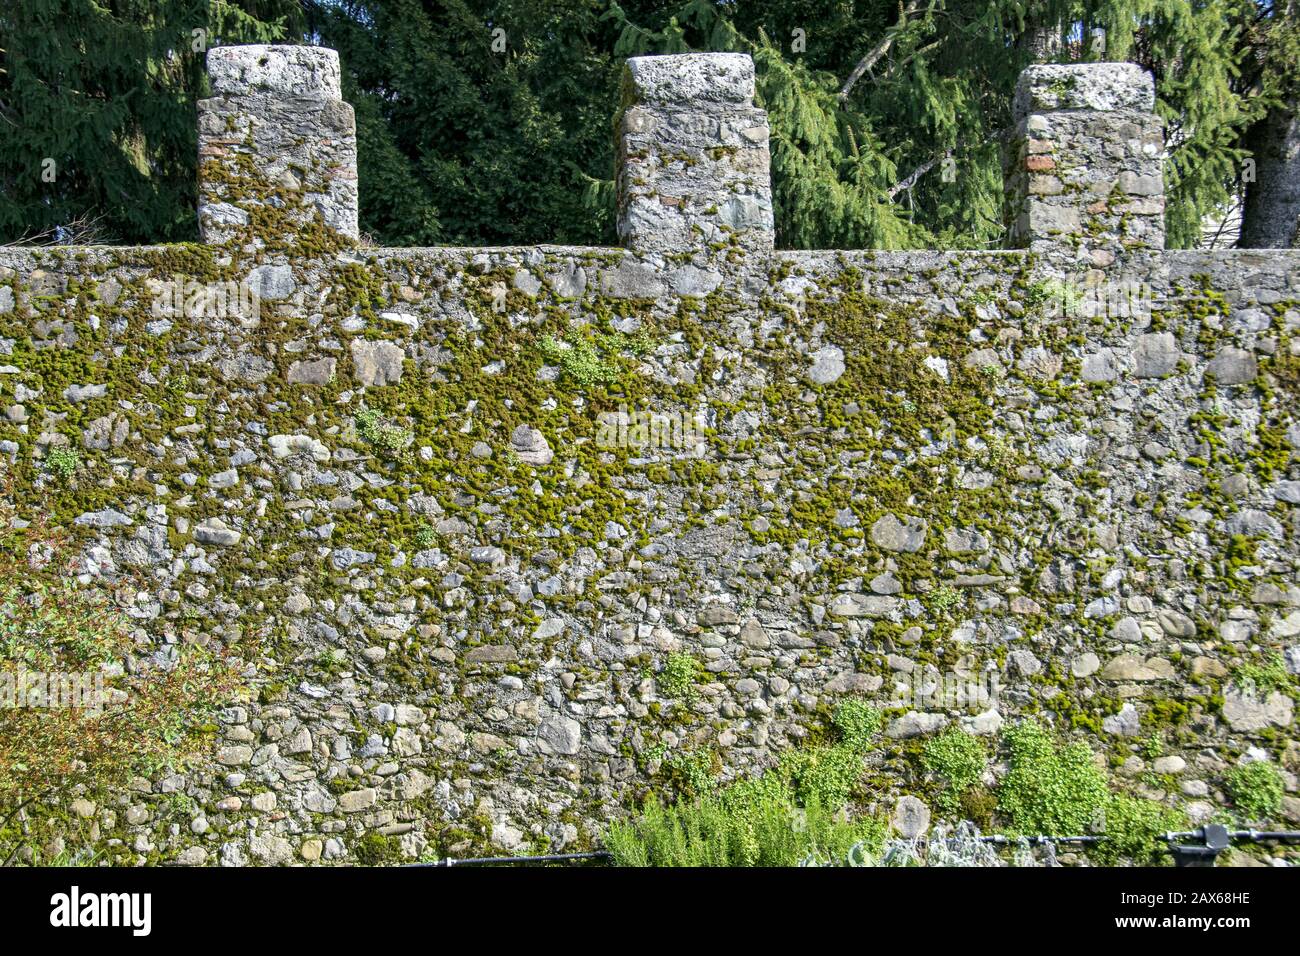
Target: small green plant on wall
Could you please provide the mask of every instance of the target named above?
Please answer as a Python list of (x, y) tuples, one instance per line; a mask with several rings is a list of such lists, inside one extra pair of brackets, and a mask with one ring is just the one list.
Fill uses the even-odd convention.
[(56, 446), (49, 449), (44, 460), (46, 470), (61, 481), (67, 483), (72, 479), (81, 463), (80, 455), (76, 450), (65, 446)]
[(541, 351), (547, 361), (557, 364), (566, 378), (581, 387), (614, 383), (618, 378), (619, 370), (617, 365), (604, 359), (595, 345), (585, 339), (580, 338), (574, 342), (559, 340), (549, 334), (541, 340)]
[(1255, 761), (1231, 768), (1225, 776), (1225, 782), (1234, 807), (1246, 821), (1260, 822), (1268, 820), (1280, 810), (1284, 793), (1284, 784), (1280, 770), (1272, 764), (1262, 761)]
[(1089, 833), (1101, 820), (1109, 793), (1105, 774), (1096, 764), (1088, 747), (1078, 742), (1059, 746), (1050, 730), (1033, 720), (1026, 720), (1005, 730), (1002, 736), (1008, 751), (1008, 770), (998, 790), (1000, 813), (1016, 832), (1028, 834), (1073, 835)]
[(946, 617), (961, 603), (961, 595), (959, 591), (950, 585), (944, 584), (936, 588), (927, 595), (924, 602), (931, 612), (937, 616)]
[(1125, 794), (1111, 793), (1106, 775), (1085, 743), (1061, 743), (1049, 729), (1030, 719), (1003, 731), (1003, 741), (1007, 748), (1008, 770), (998, 790), (998, 811), (1014, 833), (1055, 835), (1100, 835), (1105, 838), (1089, 846), (1088, 857), (1100, 865), (1114, 865), (1126, 859), (1137, 866), (1170, 862), (1157, 838), (1160, 833), (1183, 828), (1187, 820), (1181, 811)]
[(927, 741), (922, 753), (922, 762), (926, 771), (938, 777), (944, 786), (936, 800), (941, 809), (952, 812), (958, 808), (960, 798), (979, 783), (987, 763), (987, 753), (983, 743), (977, 738), (952, 726), (939, 736)]
[(697, 659), (686, 653), (676, 652), (669, 654), (661, 670), (656, 676), (656, 683), (660, 693), (665, 696), (676, 698), (687, 698), (693, 695), (696, 684), (704, 670)]
[(356, 414), (354, 421), (357, 433), (362, 440), (376, 448), (384, 457), (399, 458), (405, 456), (414, 436), (410, 430), (387, 421), (377, 409), (366, 409)]
[(422, 551), (432, 548), (436, 541), (436, 536), (435, 529), (426, 521), (421, 521), (417, 527), (412, 537), (412, 543), (416, 550)]
[(1288, 672), (1284, 660), (1280, 654), (1275, 653), (1256, 661), (1250, 661), (1237, 667), (1234, 672), (1235, 682), (1242, 687), (1252, 687), (1257, 693), (1266, 694), (1275, 691), (1294, 695), (1296, 688), (1295, 678)]

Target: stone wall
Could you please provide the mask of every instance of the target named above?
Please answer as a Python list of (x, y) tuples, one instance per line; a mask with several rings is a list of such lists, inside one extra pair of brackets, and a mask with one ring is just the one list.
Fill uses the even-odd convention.
[[(992, 736), (1005, 721), (1033, 714), (1092, 747), (1124, 786), (1205, 819), (1224, 809), (1223, 773), (1244, 758), (1282, 766), (1296, 817), (1293, 690), (1255, 688), (1244, 677), (1279, 654), (1292, 675), (1300, 664), (1300, 551), (1297, 547), (1300, 251), (1164, 252), (1149, 79), (1106, 64), (1022, 84), (1024, 145), (1008, 173), (1009, 209), (1026, 209), (1018, 251), (773, 252), (766, 116), (752, 104), (752, 65), (742, 56), (632, 59), (620, 135), (621, 248), (368, 249), (356, 246), (354, 138), (329, 51), (241, 48), (210, 53), (216, 94), (200, 107), (205, 246), (0, 250), (0, 451), (20, 516), (46, 512), (75, 532), (84, 585), (133, 582), (124, 601), (145, 655), (163, 663), (186, 641), (228, 648), (250, 662), (251, 699), (223, 712), (210, 762), (111, 794), (83, 794), (62, 826), (65, 841), (92, 841), (116, 862), (291, 863), (591, 845), (605, 822), (692, 761), (729, 779), (821, 734), (836, 703), (856, 695), (887, 709), (886, 741), (866, 769), (879, 806), (931, 787), (915, 762), (918, 742), (949, 723)], [(997, 676), (996, 698), (961, 705), (922, 694), (953, 677)], [(53, 447), (74, 448), (80, 464), (67, 480), (44, 465)], [(1041, 184), (1050, 155), (1060, 188)]]
[(1163, 121), (1154, 111), (1154, 85), (1151, 75), (1132, 63), (1034, 66), (1022, 72), (1015, 95), (1013, 136), (1007, 154), (1012, 161), (1006, 170), (1009, 234), (1016, 245), (1052, 256), (1064, 256), (1092, 266), (1109, 266), (1118, 250), (1159, 249), (1164, 246)]

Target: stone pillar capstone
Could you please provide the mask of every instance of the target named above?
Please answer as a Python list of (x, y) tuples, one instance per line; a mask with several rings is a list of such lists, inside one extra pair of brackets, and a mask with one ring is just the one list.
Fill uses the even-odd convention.
[(199, 159), (199, 216), (201, 240), (208, 244), (238, 243), (256, 248), (295, 245), (311, 248), (334, 242), (355, 243), (359, 234), (355, 120), (352, 107), (341, 99), (339, 56), (334, 50), (307, 46), (248, 45), (212, 48), (206, 58), (213, 96), (198, 103)]
[(1015, 91), (1013, 133), (1005, 158), (1007, 216), (1010, 244), (1088, 268), (1103, 268), (1127, 253), (1164, 248), (1163, 120), (1154, 112), (1154, 88), (1151, 74), (1133, 63), (1034, 65), (1022, 72)]
[(691, 54), (635, 57), (627, 61), (623, 83), (623, 110), (617, 124), (618, 233), (624, 246), (642, 254), (711, 256), (737, 249), (765, 253), (772, 249), (774, 235), (767, 112), (754, 106), (754, 66), (749, 55), (732, 53)]

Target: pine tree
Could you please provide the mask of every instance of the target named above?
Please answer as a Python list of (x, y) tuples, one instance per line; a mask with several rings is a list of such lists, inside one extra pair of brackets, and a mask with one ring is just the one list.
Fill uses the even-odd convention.
[[(761, 24), (752, 23), (752, 40), (723, 12), (732, 13), (730, 7), (701, 0), (690, 0), (676, 8), (659, 31), (639, 24), (618, 3), (611, 3), (609, 16), (621, 28), (614, 57), (703, 50), (749, 52), (754, 57), (758, 101), (769, 113), (777, 243), (789, 247), (897, 248), (925, 244), (926, 232), (910, 222), (906, 214), (887, 199), (886, 192), (898, 172), (892, 159), (876, 140), (871, 124), (862, 114), (844, 110), (837, 75), (813, 67), (801, 57), (787, 57)], [(777, 24), (773, 35), (792, 37), (793, 30)]]
[(204, 90), (203, 55), (207, 47), (225, 42), (267, 42), (291, 34), (298, 6), (291, 0), (41, 0), (23, 0), (0, 9), (0, 242), (43, 236), (58, 241), (94, 222), (97, 239), (133, 243), (181, 240), (196, 238), (196, 138), (194, 103)]
[(324, 44), (338, 49), (345, 68), (345, 97), (357, 108), (362, 229), (387, 242), (502, 244), (538, 242), (613, 243), (613, 216), (582, 201), (593, 180), (604, 179), (613, 161), (609, 120), (616, 105), (620, 64), (610, 55), (614, 30), (601, 22), (599, 6), (582, 0), (453, 0), (435, 5), (410, 0), (345, 0), (309, 7), (308, 23)]
[(1297, 83), (1294, 0), (787, 0), (450, 0), (79, 0), (26, 0), (0, 10), (0, 241), (11, 240), (100, 215), (106, 235), (123, 243), (194, 238), (194, 100), (203, 90), (202, 54), (191, 31), (205, 28), (204, 42), (316, 42), (340, 50), (345, 97), (357, 111), (362, 229), (389, 244), (612, 243), (614, 238), (612, 129), (623, 61), (628, 55), (709, 50), (749, 51), (755, 59), (758, 99), (770, 114), (778, 241), (785, 247), (997, 247), (1003, 243), (1000, 148), (1007, 135), (1015, 80), (1029, 63), (1129, 60), (1152, 70), (1168, 130), (1167, 219), (1170, 246), (1197, 245), (1203, 221), (1242, 200), (1244, 160), (1255, 158), (1262, 178), (1246, 195), (1248, 225), (1286, 194), (1285, 133), (1294, 127)]
[[(978, 247), (1000, 244), (1002, 189), (999, 149), (1008, 132), (1012, 94), (1019, 72), (1030, 63), (1130, 60), (1154, 72), (1158, 110), (1169, 123), (1167, 216), (1170, 246), (1197, 245), (1203, 219), (1229, 202), (1244, 152), (1242, 134), (1258, 110), (1234, 82), (1241, 53), (1237, 41), (1247, 0), (922, 0), (794, 5), (780, 2), (720, 3), (692, 0), (668, 14), (647, 10), (643, 22), (616, 6), (629, 52), (669, 52), (667, 41), (694, 49), (746, 49), (755, 54), (759, 91), (771, 113), (779, 237), (785, 245), (930, 245)], [(821, 95), (835, 84), (842, 77), (840, 114), (834, 121)], [(807, 42), (800, 52), (768, 42), (765, 37), (788, 37), (802, 28)], [(670, 26), (654, 29), (668, 15)]]
[(1231, 201), (1243, 157), (1242, 136), (1251, 118), (1251, 106), (1234, 87), (1239, 58), (1237, 40), (1241, 27), (1241, 4), (1235, 0), (1129, 0), (1108, 5), (1100, 22), (1106, 30), (1107, 59), (1135, 61), (1152, 72), (1156, 81), (1157, 110), (1166, 120), (1166, 218), (1167, 246), (1186, 249), (1201, 244), (1204, 219), (1221, 211)]

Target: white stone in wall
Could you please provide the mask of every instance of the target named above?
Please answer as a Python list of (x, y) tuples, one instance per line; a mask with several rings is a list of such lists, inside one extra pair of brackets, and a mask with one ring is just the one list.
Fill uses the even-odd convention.
[(210, 83), (216, 95), (244, 96), (256, 93), (296, 96), (323, 96), (337, 98), (341, 97), (341, 75), (338, 55), (335, 50), (322, 47), (250, 44), (246, 45), (216, 47), (209, 51), (206, 62)]
[(1046, 64), (1029, 66), (1020, 74), (1014, 96), (1013, 109), (1018, 118), (1030, 113), (1063, 110), (1111, 111), (1125, 109), (1149, 111), (1154, 109), (1154, 82), (1151, 73), (1134, 63), (1113, 63), (1065, 64)]

